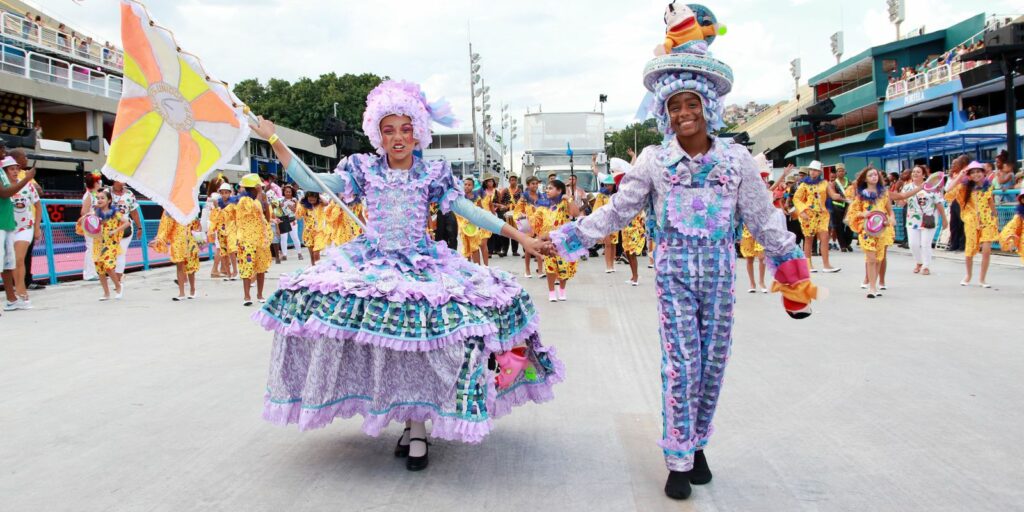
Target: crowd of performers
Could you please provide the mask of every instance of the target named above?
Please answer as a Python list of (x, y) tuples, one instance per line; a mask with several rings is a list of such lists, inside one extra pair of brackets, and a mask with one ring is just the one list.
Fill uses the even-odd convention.
[[(834, 273), (842, 270), (829, 264), (830, 246), (845, 252), (854, 250), (851, 241), (855, 240), (865, 259), (865, 269), (860, 287), (867, 290), (867, 298), (881, 297), (886, 289), (887, 251), (895, 242), (896, 219), (894, 206), (903, 205), (906, 241), (914, 260), (913, 274), (930, 275), (936, 231), (940, 226), (961, 233), (964, 239), (965, 275), (959, 285), (968, 287), (974, 280), (974, 257), (981, 255), (979, 285), (983, 288), (990, 288), (987, 278), (993, 243), (999, 242), (1002, 248), (1024, 254), (1020, 247), (1020, 217), (1024, 210), (1024, 196), (1016, 193), (1017, 213), (1000, 231), (991, 172), (984, 165), (963, 155), (952, 160), (949, 172), (931, 172), (923, 165), (916, 165), (899, 180), (889, 178), (877, 168), (869, 165), (856, 173), (852, 180), (847, 179), (845, 164), (835, 164), (831, 179), (825, 179), (821, 162), (815, 161), (797, 172), (791, 165), (770, 188), (774, 195), (776, 206), (790, 215), (789, 229), (803, 240), (811, 272), (817, 272), (811, 256), (816, 245), (822, 260), (821, 272)], [(751, 277), (751, 292), (755, 286)]]
[[(429, 101), (416, 83), (387, 80), (368, 95), (362, 127), (376, 153), (348, 156), (333, 172), (315, 179), (278, 136), (273, 122), (260, 118), (252, 129), (269, 143), (288, 174), (303, 193), (246, 175), (237, 192), (227, 183), (212, 182), (206, 236), (217, 248), (212, 277), (242, 278), (245, 304), (251, 305), (250, 286), (255, 280), (260, 307), (252, 318), (274, 335), (262, 417), (280, 425), (296, 424), (300, 430), (322, 428), (339, 418), (362, 417), (362, 431), (376, 437), (392, 422), (405, 425), (393, 451), (411, 472), (428, 467), (429, 437), (479, 444), (495, 427), (494, 421), (528, 402), (547, 402), (567, 372), (553, 347), (540, 341), (540, 318), (532, 300), (512, 274), (487, 266), (491, 256), (524, 249), (524, 277), (546, 276), (550, 302), (564, 301), (579, 260), (605, 250), (605, 272), (614, 272), (617, 245), (629, 261), (631, 286), (639, 284), (638, 259), (647, 250), (653, 267), (662, 362), (662, 434), (659, 442), (669, 474), (663, 490), (670, 499), (688, 499), (692, 485), (707, 484), (713, 478), (705, 455), (731, 349), (737, 248), (747, 261), (751, 292), (781, 292), (784, 312), (796, 319), (808, 316), (819, 291), (811, 281), (810, 249), (816, 239), (826, 248), (830, 216), (824, 207), (826, 198), (849, 203), (845, 217), (865, 251), (867, 286), (873, 294), (895, 220), (877, 169), (864, 169), (843, 194), (822, 185), (820, 164), (800, 185), (793, 199), (808, 255), (799, 247), (767, 185), (767, 178), (745, 147), (714, 135), (723, 125), (724, 97), (732, 88), (732, 70), (707, 52), (719, 31), (715, 17), (705, 6), (672, 3), (665, 13), (666, 41), (645, 68), (643, 82), (652, 95), (647, 105), (665, 139), (600, 177), (600, 191), (588, 196), (571, 180), (529, 178), (501, 190), (495, 177), (457, 182), (447, 161), (425, 161), (414, 152), (431, 144), (431, 122), (451, 125), (450, 107)], [(153, 248), (169, 251), (178, 269), (179, 297), (193, 297), (200, 221), (181, 226), (165, 216)], [(945, 194), (980, 220), (970, 247), (985, 254), (996, 236), (985, 189), (970, 171)], [(110, 193), (98, 191), (93, 209), (103, 221), (103, 236), (97, 240), (96, 266), (109, 276), (127, 220), (113, 207)], [(311, 265), (281, 277), (278, 289), (264, 300), (264, 277), (274, 253), (293, 236), (299, 218)], [(1009, 243), (1020, 243), (1020, 219), (1004, 232)], [(822, 252), (823, 272), (839, 272)], [(346, 208), (324, 198), (338, 195)], [(761, 261), (757, 281), (752, 269)]]

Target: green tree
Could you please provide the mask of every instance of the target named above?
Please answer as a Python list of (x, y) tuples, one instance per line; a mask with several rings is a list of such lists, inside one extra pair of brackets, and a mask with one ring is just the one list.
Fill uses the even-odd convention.
[[(238, 82), (233, 89), (236, 96), (251, 108), (253, 112), (272, 120), (278, 124), (307, 133), (316, 135), (320, 132), (324, 119), (333, 115), (333, 104), (337, 102), (338, 117), (346, 123), (349, 129), (361, 130), (362, 116), (365, 106), (365, 98), (371, 90), (387, 78), (368, 73), (338, 75), (332, 72), (321, 76), (314, 80), (304, 76), (293, 83), (286, 80), (271, 78), (264, 85), (256, 79), (248, 79)], [(361, 151), (372, 151), (367, 138), (360, 137)]]
[(650, 145), (659, 145), (662, 141), (662, 137), (658, 130), (656, 122), (653, 118), (640, 123), (635, 123), (620, 130), (610, 132), (606, 134), (606, 151), (609, 157), (617, 157), (630, 162), (628, 151), (632, 147), (638, 155), (646, 147)]

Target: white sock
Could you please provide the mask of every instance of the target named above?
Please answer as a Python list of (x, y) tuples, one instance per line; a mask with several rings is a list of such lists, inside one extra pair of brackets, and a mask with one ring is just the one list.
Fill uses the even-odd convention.
[[(409, 422), (410, 430), (408, 434), (410, 439), (417, 438), (422, 439), (426, 439), (427, 435), (425, 426), (425, 422)], [(423, 442), (417, 442), (414, 444), (410, 444), (409, 456), (414, 457), (420, 457), (426, 454), (427, 450), (427, 445)]]

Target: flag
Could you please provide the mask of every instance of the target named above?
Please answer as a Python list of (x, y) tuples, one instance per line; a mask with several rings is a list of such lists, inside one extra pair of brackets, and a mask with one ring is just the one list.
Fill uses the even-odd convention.
[(199, 211), (197, 196), (202, 181), (239, 151), (249, 135), (249, 125), (237, 101), (225, 85), (209, 78), (196, 57), (181, 52), (171, 33), (153, 23), (143, 5), (133, 0), (121, 0), (122, 41), (124, 50), (124, 84), (113, 129), (111, 146), (103, 172), (108, 178), (125, 182), (158, 203), (176, 220), (184, 224), (195, 218)]

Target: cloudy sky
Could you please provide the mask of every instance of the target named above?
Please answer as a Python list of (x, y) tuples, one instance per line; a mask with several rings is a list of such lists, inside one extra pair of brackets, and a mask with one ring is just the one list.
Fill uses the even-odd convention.
[[(653, 48), (663, 40), (665, 0), (627, 0), (607, 1), (559, 0), (480, 1), (456, 0), (371, 2), (364, 0), (151, 0), (146, 4), (156, 20), (174, 31), (183, 49), (201, 56), (207, 69), (222, 80), (315, 77), (323, 73), (372, 73), (421, 82), (431, 97), (445, 96), (452, 102), (460, 119), (468, 119), (469, 103), (468, 41), (482, 56), (482, 75), (492, 91), (492, 104), (509, 103), (515, 116), (542, 106), (545, 111), (588, 111), (596, 108), (599, 93), (610, 96), (605, 108), (610, 128), (630, 123), (644, 92), (639, 75)], [(729, 103), (759, 102), (772, 103), (786, 98), (794, 90), (787, 63), (800, 56), (805, 79), (833, 65), (828, 36), (844, 30), (847, 57), (895, 38), (895, 29), (887, 20), (885, 0), (782, 0), (778, 1), (724, 0), (708, 4), (729, 30), (711, 47), (714, 53), (733, 67), (737, 81)], [(945, 27), (977, 13), (1018, 14), (1024, 9), (1014, 1), (907, 0), (905, 31), (923, 25), (930, 31)], [(119, 40), (118, 0), (34, 0), (41, 10), (101, 39)]]

